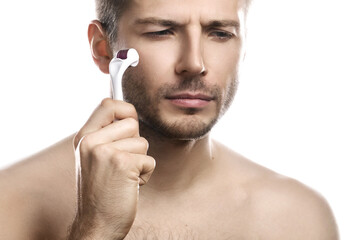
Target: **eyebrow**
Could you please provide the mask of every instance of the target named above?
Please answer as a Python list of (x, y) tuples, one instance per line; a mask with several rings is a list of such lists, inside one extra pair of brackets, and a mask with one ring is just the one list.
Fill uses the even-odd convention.
[(182, 25), (181, 23), (171, 20), (158, 18), (152, 17), (148, 17), (150, 18), (137, 19), (135, 22), (136, 25), (147, 25), (149, 24), (162, 26), (169, 27), (178, 27)]
[[(159, 18), (154, 17), (151, 17), (147, 18), (137, 19), (135, 22), (136, 25), (147, 25), (149, 24), (162, 26), (167, 27), (179, 27), (185, 24), (172, 20)], [(204, 27), (210, 28), (219, 27), (233, 27), (238, 30), (240, 26), (239, 22), (234, 20), (212, 20), (203, 25), (205, 26)]]
[(233, 27), (237, 29), (241, 28), (240, 27), (240, 25), (238, 21), (230, 20), (215, 20), (208, 22), (206, 25), (206, 26), (211, 28), (212, 27)]

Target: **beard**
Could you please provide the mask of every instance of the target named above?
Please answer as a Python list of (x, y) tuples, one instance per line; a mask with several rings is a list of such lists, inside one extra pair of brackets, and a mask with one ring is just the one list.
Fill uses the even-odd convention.
[[(138, 115), (141, 129), (147, 128), (163, 137), (175, 140), (189, 140), (200, 139), (209, 133), (212, 128), (230, 106), (236, 92), (238, 83), (238, 79), (236, 73), (223, 91), (218, 85), (208, 86), (200, 76), (188, 78), (184, 78), (173, 84), (164, 84), (153, 93), (150, 93), (147, 83), (155, 80), (153, 79), (148, 79), (143, 75), (134, 69), (128, 69), (123, 78), (122, 85), (124, 100), (134, 105)], [(214, 112), (209, 119), (202, 119), (197, 113), (202, 110), (194, 108), (188, 108), (184, 110), (182, 117), (171, 121), (164, 119), (161, 115), (160, 102), (173, 94), (181, 91), (190, 91), (192, 92), (199, 91), (212, 97), (216, 105)]]

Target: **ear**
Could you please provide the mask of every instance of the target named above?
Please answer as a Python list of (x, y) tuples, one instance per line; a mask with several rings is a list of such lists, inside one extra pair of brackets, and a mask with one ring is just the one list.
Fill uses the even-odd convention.
[(109, 64), (112, 58), (112, 51), (111, 51), (107, 36), (101, 24), (98, 20), (94, 20), (89, 24), (88, 31), (88, 38), (90, 46), (93, 59), (95, 63), (99, 68), (102, 72), (108, 74), (109, 72)]

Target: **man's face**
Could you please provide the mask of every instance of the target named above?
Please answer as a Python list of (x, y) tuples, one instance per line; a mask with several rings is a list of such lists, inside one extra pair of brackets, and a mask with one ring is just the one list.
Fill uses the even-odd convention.
[(140, 58), (139, 65), (135, 68), (129, 68), (123, 79), (123, 91), (124, 99), (134, 105), (138, 112), (140, 122), (167, 137), (179, 139), (187, 139), (200, 138), (208, 132), (228, 107), (236, 91), (238, 66), (239, 62), (242, 57), (242, 44), (244, 40), (244, 17), (243, 12), (244, 4), (242, 0), (133, 0), (129, 8), (120, 19), (118, 36), (118, 44), (115, 49), (134, 47), (139, 52)]

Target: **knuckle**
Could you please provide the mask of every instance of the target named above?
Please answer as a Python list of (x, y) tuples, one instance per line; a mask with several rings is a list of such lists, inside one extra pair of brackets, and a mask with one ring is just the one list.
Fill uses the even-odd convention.
[(126, 102), (121, 102), (122, 106), (122, 109), (124, 113), (124, 115), (128, 116), (129, 118), (133, 118), (137, 120), (138, 118), (137, 111), (134, 105), (130, 103)]
[(128, 108), (127, 112), (128, 110), (128, 115), (136, 118), (137, 120), (137, 112), (135, 106), (129, 103), (128, 104)]
[(80, 152), (86, 152), (90, 150), (88, 149), (91, 149), (93, 145), (92, 137), (90, 135), (87, 135), (83, 136), (79, 146), (80, 148)]
[(95, 159), (99, 159), (103, 158), (108, 155), (109, 149), (106, 145), (102, 144), (95, 146), (92, 151), (92, 155), (93, 155)]
[(155, 169), (156, 165), (156, 161), (153, 157), (149, 156), (148, 157), (148, 161), (153, 164), (153, 168), (151, 169)]
[(81, 145), (79, 145), (82, 141), (82, 139), (84, 135), (81, 130), (74, 136), (73, 143), (75, 149), (79, 147)]
[(116, 152), (118, 153), (114, 154), (113, 158), (111, 158), (111, 163), (113, 167), (119, 170), (123, 170), (128, 169), (131, 161), (130, 158), (130, 154), (126, 152)]
[(139, 125), (138, 121), (133, 118), (126, 118), (125, 120), (127, 125), (131, 131), (139, 131)]
[(104, 99), (103, 99), (100, 105), (101, 106), (105, 108), (108, 108), (113, 106), (114, 102), (111, 98), (106, 98)]
[(138, 137), (137, 140), (139, 143), (141, 147), (141, 148), (145, 150), (145, 152), (147, 151), (149, 146), (149, 142), (143, 137)]

